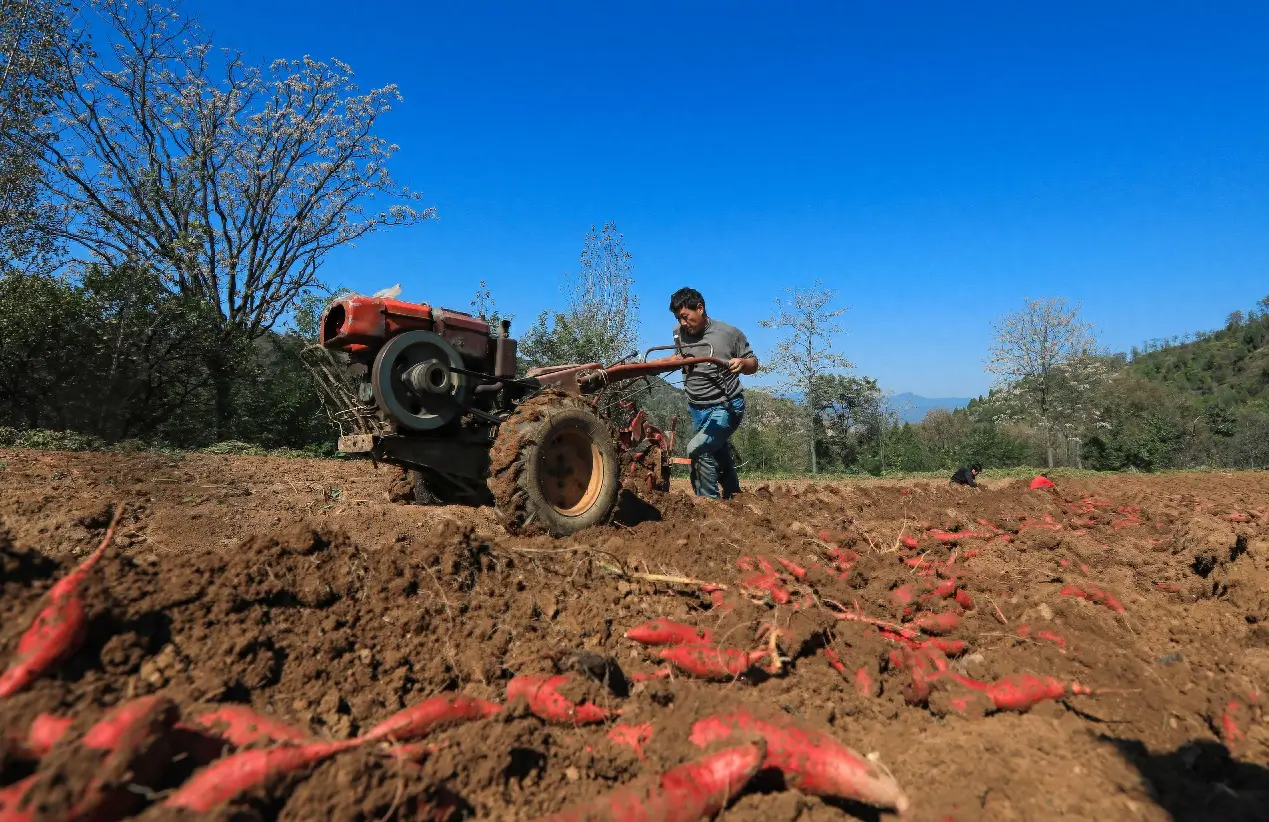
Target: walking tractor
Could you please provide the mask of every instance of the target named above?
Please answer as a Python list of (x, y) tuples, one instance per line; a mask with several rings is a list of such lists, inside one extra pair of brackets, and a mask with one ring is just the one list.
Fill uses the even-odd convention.
[[(628, 402), (598, 402), (607, 388), (704, 363), (728, 364), (712, 356), (687, 356), (673, 346), (651, 348), (637, 361), (551, 365), (517, 375), (517, 344), (505, 319), (495, 327), (471, 314), (390, 299), (355, 296), (332, 302), (322, 316), (318, 344), (306, 351), (306, 362), (317, 376), (324, 398), (340, 427), (339, 451), (406, 468), (413, 478), (415, 501), (426, 504), (494, 504), (506, 529), (514, 534), (535, 523), (558, 537), (608, 520), (615, 512), (621, 490), (668, 490), (673, 434), (662, 432)], [(619, 427), (603, 409), (610, 406), (631, 417)], [(675, 352), (652, 360), (649, 355), (660, 350)]]

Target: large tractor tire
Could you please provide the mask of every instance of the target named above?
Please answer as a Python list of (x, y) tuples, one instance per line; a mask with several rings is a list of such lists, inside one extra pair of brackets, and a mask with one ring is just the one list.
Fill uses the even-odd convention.
[(538, 526), (553, 536), (564, 536), (610, 520), (616, 510), (620, 488), (620, 469), (613, 430), (585, 402), (554, 391), (536, 395), (525, 402), (501, 425), (492, 450), (489, 485), (500, 519), (509, 533), (519, 534)]

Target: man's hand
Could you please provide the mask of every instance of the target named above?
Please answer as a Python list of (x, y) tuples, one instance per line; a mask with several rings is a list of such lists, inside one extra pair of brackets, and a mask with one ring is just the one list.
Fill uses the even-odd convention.
[(750, 374), (755, 373), (757, 369), (757, 364), (755, 358), (731, 358), (728, 362), (728, 370), (734, 374), (742, 374), (740, 373)]

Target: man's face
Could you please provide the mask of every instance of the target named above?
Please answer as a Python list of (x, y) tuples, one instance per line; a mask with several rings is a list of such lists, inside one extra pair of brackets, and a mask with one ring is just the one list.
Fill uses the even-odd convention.
[(706, 320), (705, 307), (703, 302), (699, 308), (694, 309), (684, 306), (677, 313), (677, 317), (683, 330), (690, 334), (695, 335), (704, 330)]

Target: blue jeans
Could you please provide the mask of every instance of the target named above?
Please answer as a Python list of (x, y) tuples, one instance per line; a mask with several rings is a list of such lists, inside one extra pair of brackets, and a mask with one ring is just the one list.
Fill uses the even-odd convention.
[(743, 395), (716, 405), (698, 408), (689, 406), (695, 432), (687, 447), (688, 457), (692, 460), (691, 475), (693, 489), (697, 496), (719, 498), (720, 483), (723, 498), (729, 498), (740, 492), (739, 480), (729, 446), (729, 440), (742, 421), (745, 407)]

